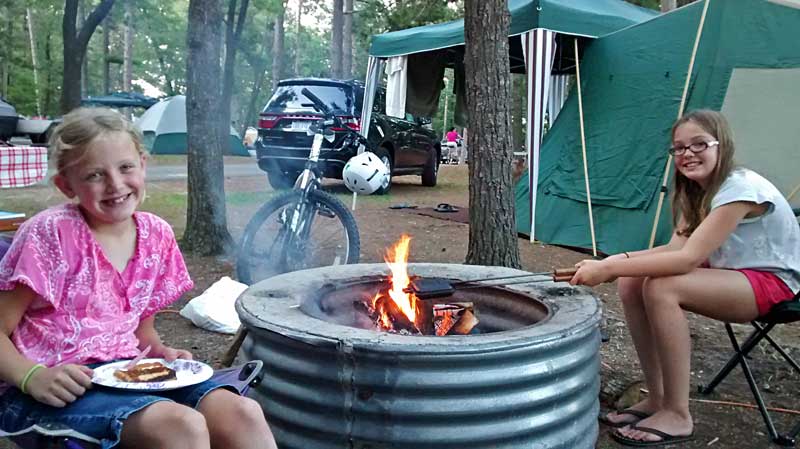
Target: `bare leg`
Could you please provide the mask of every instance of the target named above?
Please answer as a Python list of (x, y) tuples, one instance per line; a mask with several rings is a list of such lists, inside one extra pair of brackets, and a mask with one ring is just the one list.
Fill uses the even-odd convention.
[[(657, 429), (673, 435), (686, 435), (692, 432), (693, 424), (689, 409), (690, 369), (690, 336), (684, 308), (720, 321), (743, 322), (756, 318), (758, 314), (755, 298), (749, 283), (744, 275), (736, 271), (701, 268), (680, 276), (649, 279), (644, 285), (644, 306), (650, 321), (655, 347), (663, 374), (663, 396), (661, 409), (651, 417), (641, 421), (636, 425)], [(652, 434), (624, 427), (620, 433), (634, 439), (656, 441), (661, 438)]]
[(233, 393), (223, 389), (211, 391), (200, 403), (198, 409), (206, 419), (211, 441), (211, 447), (223, 449), (277, 449), (277, 445), (265, 419), (262, 409), (256, 401)]
[[(618, 291), (623, 307), (627, 324), (639, 359), (649, 393), (647, 398), (631, 407), (632, 409), (648, 413), (653, 413), (660, 409), (663, 393), (662, 374), (654, 343), (649, 320), (644, 304), (643, 290), (645, 278), (619, 278), (618, 283)], [(615, 423), (630, 422), (638, 419), (628, 414), (611, 412), (608, 416), (608, 420)]]
[(121, 444), (122, 448), (183, 449), (210, 449), (209, 436), (204, 416), (191, 408), (168, 401), (161, 401), (150, 405), (131, 415), (124, 423), (121, 435)]

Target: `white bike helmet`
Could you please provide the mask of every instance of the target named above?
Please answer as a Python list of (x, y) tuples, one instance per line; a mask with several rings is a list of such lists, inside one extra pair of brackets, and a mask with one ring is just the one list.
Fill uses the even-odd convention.
[(389, 179), (389, 173), (386, 166), (377, 155), (371, 152), (366, 151), (351, 158), (346, 164), (343, 170), (343, 179), (347, 187), (355, 193), (368, 195), (373, 193), (386, 185)]

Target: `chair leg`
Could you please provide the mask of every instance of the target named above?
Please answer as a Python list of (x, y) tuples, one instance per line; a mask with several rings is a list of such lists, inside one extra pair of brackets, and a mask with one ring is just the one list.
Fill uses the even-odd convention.
[(768, 335), (766, 333), (763, 338), (768, 341), (770, 344), (799, 374), (800, 372), (800, 365), (779, 345)]
[[(740, 351), (738, 344), (733, 346), (736, 350), (735, 354), (733, 355), (708, 384), (699, 386), (698, 391), (700, 394), (707, 395), (711, 393), (718, 385), (736, 366), (762, 339), (766, 337), (768, 332), (774, 327), (774, 324), (769, 324), (765, 329), (753, 322), (753, 326), (757, 329), (752, 332), (741, 346)], [(728, 323), (726, 323), (726, 329), (733, 330)]]
[[(729, 323), (725, 323), (726, 330), (736, 353), (740, 356), (739, 359), (742, 369), (766, 426), (771, 439), (775, 443), (782, 446), (795, 446), (794, 438), (787, 435), (779, 435), (770, 416), (747, 361), (745, 355), (739, 345), (732, 328)], [(770, 323), (762, 332), (768, 332), (774, 325)]]

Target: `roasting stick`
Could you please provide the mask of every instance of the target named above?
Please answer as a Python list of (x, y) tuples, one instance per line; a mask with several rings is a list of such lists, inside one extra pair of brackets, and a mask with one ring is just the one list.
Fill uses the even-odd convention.
[[(533, 273), (490, 278), (476, 279), (450, 282), (449, 280), (441, 278), (420, 278), (412, 279), (410, 285), (404, 291), (407, 293), (412, 293), (421, 299), (426, 299), (450, 296), (454, 294), (456, 290), (476, 288), (548, 281), (561, 282), (569, 281), (578, 270), (575, 268), (566, 268), (562, 269), (557, 269), (549, 272)], [(505, 281), (510, 279), (510, 282), (504, 282), (488, 284), (482, 283), (493, 281)], [(535, 276), (548, 276), (541, 279), (526, 279)]]

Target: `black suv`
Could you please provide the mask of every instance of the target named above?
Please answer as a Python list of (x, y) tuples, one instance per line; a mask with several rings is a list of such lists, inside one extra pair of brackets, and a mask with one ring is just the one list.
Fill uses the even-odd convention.
[[(363, 82), (312, 78), (302, 78), (280, 81), (272, 97), (260, 114), (258, 126), (258, 136), (255, 146), (259, 167), (267, 173), (269, 181), (273, 188), (280, 189), (291, 187), (302, 170), (309, 154), (313, 139), (307, 132), (311, 123), (321, 118), (322, 114), (314, 110), (312, 102), (300, 92), (306, 87), (329, 106), (339, 118), (343, 125), (359, 131), (364, 92)], [(368, 138), (375, 152), (390, 169), (391, 176), (406, 175), (420, 175), (424, 186), (436, 186), (441, 151), (441, 147), (435, 132), (427, 127), (429, 120), (414, 117), (409, 114), (403, 119), (387, 116), (385, 112), (385, 92), (381, 87), (376, 94)], [(344, 129), (340, 129), (332, 142), (324, 140), (320, 158), (320, 166), (324, 177), (341, 179), (343, 166), (357, 151)], [(391, 186), (391, 182), (387, 187), (376, 192), (383, 195)]]

